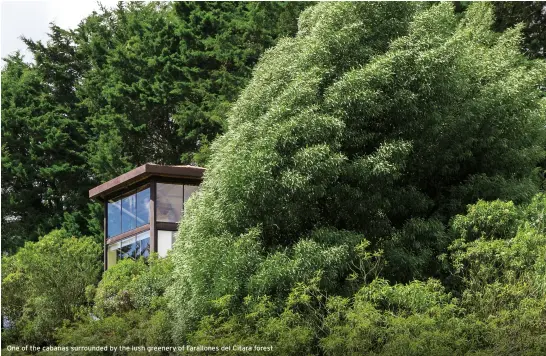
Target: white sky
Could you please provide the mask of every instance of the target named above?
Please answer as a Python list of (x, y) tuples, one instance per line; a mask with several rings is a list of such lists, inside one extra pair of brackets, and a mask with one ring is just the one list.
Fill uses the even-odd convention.
[[(93, 10), (98, 10), (99, 6), (97, 0), (75, 0), (71, 1), (61, 0), (37, 1), (27, 1), (1, 0), (1, 5), (0, 9), (1, 17), (0, 23), (1, 41), (0, 45), (1, 59), (19, 49), (27, 62), (32, 61), (32, 56), (26, 49), (26, 47), (19, 37), (23, 35), (36, 41), (39, 40), (46, 41), (49, 28), (49, 23), (53, 22), (60, 27), (66, 29), (76, 27), (82, 19), (91, 14)], [(113, 7), (118, 1), (106, 0), (101, 0), (102, 4), (107, 7)]]

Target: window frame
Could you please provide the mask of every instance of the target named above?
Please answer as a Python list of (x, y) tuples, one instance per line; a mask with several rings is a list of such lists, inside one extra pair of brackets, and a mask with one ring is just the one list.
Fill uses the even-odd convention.
[[(119, 233), (114, 235), (110, 235), (111, 224), (109, 220), (105, 230), (105, 235), (107, 239), (113, 239), (140, 229), (144, 226), (150, 226), (152, 214), (150, 210), (150, 203), (148, 203), (148, 222), (138, 226), (138, 214), (139, 210), (138, 203), (138, 193), (139, 193), (147, 189), (149, 190), (148, 197), (148, 202), (152, 201), (152, 184), (147, 183), (137, 187), (129, 189), (121, 194), (107, 200), (105, 205), (106, 209), (105, 215), (108, 221), (110, 217), (110, 207), (111, 205), (119, 202), (120, 209), (119, 214)], [(135, 208), (134, 219), (134, 227), (124, 231), (123, 228), (123, 200), (128, 198), (133, 196)]]
[[(110, 267), (125, 259), (129, 259), (137, 260), (140, 258), (148, 259), (151, 253), (151, 238), (152, 233), (150, 229), (139, 232), (137, 232), (129, 236), (106, 245), (106, 250), (109, 254), (111, 251), (115, 251), (115, 263), (108, 266)], [(147, 255), (143, 254), (139, 244), (142, 240), (148, 240), (147, 247), (144, 251), (147, 251)], [(121, 256), (125, 254), (122, 251), (122, 247), (130, 246), (131, 255), (124, 256), (123, 259)], [(142, 237), (142, 235), (147, 233), (147, 237)], [(137, 253), (139, 254), (137, 257)]]
[[(159, 193), (159, 185), (176, 185), (182, 187), (181, 202), (181, 207), (179, 219), (176, 221), (169, 221), (165, 219), (160, 218), (160, 214), (157, 210), (155, 216), (157, 223), (172, 223), (179, 224), (182, 220), (185, 214), (185, 206), (188, 199), (199, 191), (201, 185), (197, 184), (191, 184), (183, 182), (156, 181), (156, 201), (155, 203), (157, 208), (159, 207), (161, 200), (161, 196)], [(186, 197), (186, 186), (195, 187), (188, 197)]]

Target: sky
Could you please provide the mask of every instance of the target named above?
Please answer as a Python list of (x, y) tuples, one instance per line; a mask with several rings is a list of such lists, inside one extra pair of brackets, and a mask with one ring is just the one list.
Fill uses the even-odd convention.
[[(62, 0), (36, 1), (25, 1), (1, 0), (0, 14), (1, 36), (0, 50), (2, 58), (18, 50), (25, 56), (25, 61), (30, 62), (33, 60), (32, 56), (26, 49), (26, 45), (19, 39), (23, 35), (36, 41), (39, 40), (46, 41), (49, 28), (49, 23), (52, 22), (64, 29), (73, 29), (87, 16), (94, 10), (98, 10), (99, 6), (98, 2), (94, 0), (74, 0), (70, 1)], [(101, 3), (107, 7), (111, 7), (115, 5), (117, 1), (107, 0), (102, 0)]]

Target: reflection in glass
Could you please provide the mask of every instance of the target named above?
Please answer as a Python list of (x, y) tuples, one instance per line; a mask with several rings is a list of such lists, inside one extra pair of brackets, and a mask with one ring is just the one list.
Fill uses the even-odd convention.
[(138, 192), (136, 196), (136, 227), (138, 227), (149, 223), (149, 215), (150, 193), (150, 188), (148, 188)]
[(107, 228), (108, 226), (107, 236), (109, 237), (117, 235), (121, 233), (121, 200), (116, 202), (109, 202), (107, 206), (107, 213), (108, 219)]
[(127, 258), (135, 258), (136, 246), (135, 236), (121, 241), (121, 245), (119, 257), (120, 260)]
[(150, 254), (150, 232), (146, 231), (135, 236), (130, 237), (108, 246), (107, 259), (108, 268), (114, 265), (119, 261), (128, 258), (135, 259), (141, 257), (148, 258)]
[(134, 191), (134, 194), (125, 197), (116, 201), (110, 201), (108, 205), (108, 238), (131, 230), (149, 223), (150, 193), (150, 188), (148, 187), (140, 191)]
[(184, 187), (184, 203), (197, 191), (199, 187), (198, 186), (186, 185)]
[(141, 234), (137, 235), (137, 247), (136, 256), (137, 258), (142, 256), (146, 258), (149, 257), (150, 251), (150, 246), (149, 231), (148, 231)]
[(136, 195), (132, 195), (122, 199), (122, 233), (130, 230), (136, 228)]
[(157, 221), (164, 222), (171, 222), (175, 223), (180, 221), (183, 201), (183, 186), (181, 185), (158, 183), (157, 186)]

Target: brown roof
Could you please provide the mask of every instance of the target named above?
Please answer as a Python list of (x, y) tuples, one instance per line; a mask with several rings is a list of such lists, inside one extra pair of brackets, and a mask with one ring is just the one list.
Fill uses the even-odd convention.
[(94, 198), (104, 200), (109, 195), (132, 184), (150, 177), (155, 176), (175, 178), (183, 178), (197, 180), (201, 180), (205, 169), (201, 167), (182, 165), (159, 165), (151, 163), (147, 163), (89, 190), (89, 198)]

